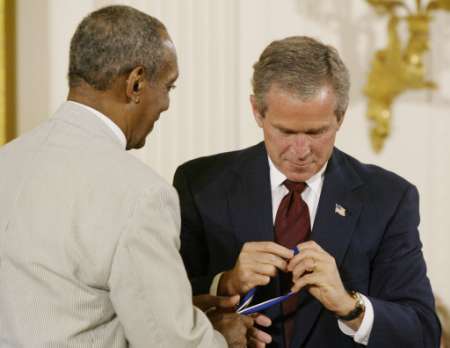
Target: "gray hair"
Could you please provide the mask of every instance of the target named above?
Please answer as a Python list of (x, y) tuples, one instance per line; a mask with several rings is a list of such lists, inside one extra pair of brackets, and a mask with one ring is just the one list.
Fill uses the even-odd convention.
[(136, 66), (143, 66), (145, 78), (150, 81), (156, 79), (164, 64), (165, 48), (162, 41), (168, 37), (165, 27), (159, 20), (135, 9), (127, 6), (108, 6), (93, 12), (83, 19), (72, 38), (70, 48), (70, 59), (68, 77), (70, 87), (78, 87), (83, 80), (96, 89), (103, 90), (110, 88), (114, 80), (121, 75), (131, 72)]
[(254, 95), (256, 99), (257, 107), (263, 116), (267, 109), (265, 97), (271, 86), (275, 85), (285, 91), (293, 94), (305, 101), (315, 96), (322, 87), (327, 86), (332, 87), (337, 98), (335, 113), (339, 121), (345, 113), (348, 104), (350, 87), (349, 72), (340, 57), (336, 49), (311, 38), (303, 36), (293, 36), (282, 40), (274, 41), (267, 46), (253, 67), (254, 71), (252, 82)]

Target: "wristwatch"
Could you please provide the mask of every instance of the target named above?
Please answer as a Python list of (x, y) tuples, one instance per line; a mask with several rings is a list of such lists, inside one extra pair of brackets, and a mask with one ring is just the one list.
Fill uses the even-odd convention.
[(349, 321), (354, 319), (358, 317), (365, 309), (365, 305), (363, 300), (361, 296), (358, 292), (352, 291), (349, 292), (349, 293), (351, 297), (355, 299), (356, 303), (354, 309), (349, 312), (348, 314), (341, 316), (336, 315), (337, 318), (344, 321)]

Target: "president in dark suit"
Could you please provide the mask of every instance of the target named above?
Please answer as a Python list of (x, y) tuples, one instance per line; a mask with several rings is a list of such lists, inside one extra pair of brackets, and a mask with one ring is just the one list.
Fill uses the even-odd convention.
[[(440, 326), (434, 311), (434, 301), (424, 262), (418, 230), (419, 218), (418, 193), (414, 186), (399, 176), (376, 166), (363, 164), (334, 147), (336, 133), (342, 124), (348, 103), (349, 87), (349, 74), (336, 50), (313, 39), (305, 37), (292, 37), (270, 43), (254, 66), (252, 105), (255, 120), (264, 133), (264, 142), (243, 150), (196, 159), (178, 167), (173, 183), (180, 195), (182, 217), (181, 252), (195, 293), (244, 294), (256, 286), (255, 303), (292, 291), (297, 294), (265, 311), (274, 323), (257, 345), (262, 347), (264, 340), (272, 347), (405, 347), (430, 348), (439, 346)], [(295, 246), (301, 251), (296, 256), (292, 250)]]

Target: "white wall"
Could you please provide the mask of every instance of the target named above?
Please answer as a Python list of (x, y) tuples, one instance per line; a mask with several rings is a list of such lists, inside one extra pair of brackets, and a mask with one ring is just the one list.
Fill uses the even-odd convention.
[[(417, 185), (421, 194), (421, 234), (430, 275), (435, 291), (450, 305), (450, 281), (448, 274), (450, 259), (447, 249), (450, 245), (450, 221), (447, 217), (450, 206), (450, 79), (450, 15), (446, 13), (436, 14), (432, 29), (432, 51), (428, 59), (431, 64), (430, 76), (439, 84), (440, 90), (431, 93), (418, 91), (405, 94), (396, 102), (394, 110), (393, 133), (381, 155), (374, 154), (369, 146), (368, 123), (365, 116), (366, 101), (361, 92), (373, 52), (386, 42), (385, 18), (378, 18), (364, 0), (140, 0), (120, 2), (134, 6), (159, 18), (166, 24), (178, 49), (181, 75), (172, 99), (171, 109), (165, 113), (150, 136), (146, 147), (134, 154), (154, 168), (169, 181), (177, 165), (191, 158), (252, 145), (262, 138), (251, 116), (248, 99), (252, 66), (265, 46), (272, 40), (292, 35), (310, 35), (336, 46), (348, 65), (352, 75), (351, 102), (344, 125), (338, 136), (337, 145), (364, 162), (375, 163), (400, 174)], [(69, 40), (77, 24), (86, 13), (100, 6), (119, 2), (115, 1), (75, 0), (70, 1), (52, 0), (18, 0), (18, 65), (19, 129), (22, 133), (50, 115), (64, 99), (67, 93), (66, 79)]]

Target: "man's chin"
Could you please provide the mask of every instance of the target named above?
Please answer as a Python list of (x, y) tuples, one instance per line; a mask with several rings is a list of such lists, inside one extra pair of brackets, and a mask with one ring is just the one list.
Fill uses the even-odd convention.
[(315, 174), (311, 173), (304, 173), (300, 174), (296, 173), (288, 173), (287, 177), (290, 181), (297, 182), (305, 182), (309, 179)]
[(146, 138), (145, 138), (134, 148), (136, 149), (140, 149), (144, 147), (146, 143)]
[(295, 182), (305, 182), (309, 179), (315, 174), (314, 167), (311, 163), (310, 165), (300, 166), (289, 166), (289, 167), (284, 174), (285, 174), (288, 179)]
[(131, 144), (127, 144), (126, 149), (126, 150), (130, 150), (135, 149), (135, 150), (140, 149), (144, 147), (146, 142), (146, 138), (143, 139), (143, 140), (137, 143)]

